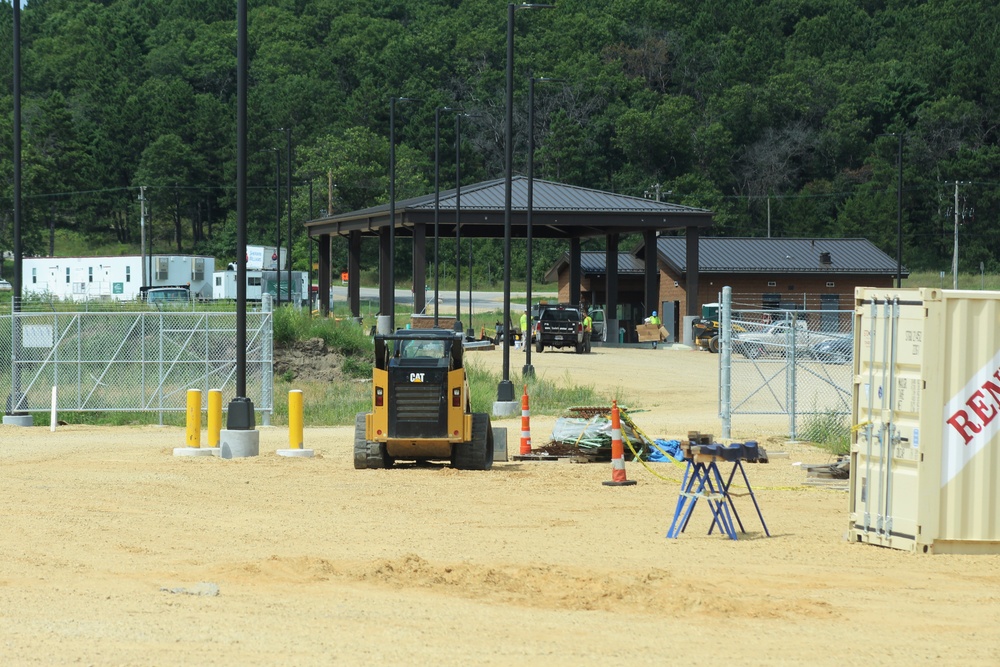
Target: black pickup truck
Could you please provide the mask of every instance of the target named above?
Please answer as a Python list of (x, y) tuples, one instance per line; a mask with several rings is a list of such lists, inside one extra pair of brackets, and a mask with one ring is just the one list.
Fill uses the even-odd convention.
[(547, 347), (561, 348), (569, 346), (574, 347), (577, 353), (582, 353), (586, 351), (583, 329), (583, 316), (578, 308), (560, 305), (544, 307), (540, 311), (535, 333), (535, 350), (540, 353)]

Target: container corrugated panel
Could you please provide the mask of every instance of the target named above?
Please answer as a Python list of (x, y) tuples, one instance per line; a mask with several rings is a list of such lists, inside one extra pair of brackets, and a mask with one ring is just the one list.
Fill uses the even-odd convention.
[(850, 534), (851, 540), (928, 553), (1000, 553), (1000, 292), (946, 290), (925, 288), (905, 290), (857, 288), (855, 295), (855, 370), (850, 507)]

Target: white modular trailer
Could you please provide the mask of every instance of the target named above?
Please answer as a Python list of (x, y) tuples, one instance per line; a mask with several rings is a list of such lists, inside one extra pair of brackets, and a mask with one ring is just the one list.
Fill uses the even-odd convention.
[(286, 268), (287, 252), (285, 248), (280, 248), (280, 256), (278, 249), (274, 246), (262, 246), (248, 245), (246, 253), (247, 270), (273, 270)]
[[(32, 257), (23, 259), (23, 288), (25, 296), (35, 295), (58, 299), (79, 301), (104, 299), (125, 301), (138, 299), (142, 282), (143, 257), (137, 255), (123, 256), (69, 257)], [(147, 266), (147, 286), (189, 285), (194, 298), (207, 299), (211, 297), (211, 278), (216, 263), (213, 257), (187, 255), (154, 255), (145, 259)]]
[(857, 288), (855, 295), (855, 372), (852, 434), (849, 536), (854, 541), (925, 553), (1000, 553), (1000, 292), (930, 289)]
[[(309, 301), (309, 279), (308, 272), (302, 271), (291, 271), (292, 281), (290, 290), (288, 283), (288, 271), (263, 271), (247, 270), (246, 275), (247, 284), (246, 293), (246, 299), (252, 301), (260, 301), (263, 293), (269, 293), (273, 297), (277, 297), (280, 272), (280, 289), (282, 302), (292, 301), (299, 305), (307, 305)], [(213, 280), (212, 298), (218, 300), (234, 300), (238, 297), (236, 291), (237, 283), (237, 272), (232, 270), (214, 272)]]

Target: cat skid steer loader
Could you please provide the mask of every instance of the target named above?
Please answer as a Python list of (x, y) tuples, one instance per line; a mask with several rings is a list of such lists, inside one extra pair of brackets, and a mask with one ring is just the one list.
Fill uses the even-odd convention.
[(493, 436), (489, 414), (472, 412), (469, 386), (464, 365), (462, 333), (440, 329), (424, 330), (399, 330), (394, 333), (375, 335), (375, 363), (373, 373), (372, 412), (357, 414), (354, 453), (355, 469), (389, 468), (398, 460), (422, 461), (443, 460), (460, 469), (488, 470), (493, 464)]

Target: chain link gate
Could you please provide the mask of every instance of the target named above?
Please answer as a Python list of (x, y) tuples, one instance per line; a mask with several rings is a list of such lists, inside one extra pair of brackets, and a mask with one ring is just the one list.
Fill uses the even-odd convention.
[(800, 438), (819, 443), (845, 442), (849, 438), (853, 386), (854, 350), (853, 335), (854, 311), (825, 309), (811, 310), (753, 309), (733, 306), (730, 288), (725, 287), (721, 304), (720, 409), (724, 433), (731, 431), (734, 417), (740, 422), (740, 432), (752, 437), (761, 432), (785, 432), (793, 439)]
[[(9, 408), (15, 403), (20, 412), (47, 412), (51, 406), (51, 387), (57, 387), (57, 410), (62, 411), (158, 412), (162, 424), (163, 412), (185, 412), (187, 389), (201, 389), (204, 402), (210, 389), (221, 389), (224, 396), (236, 395), (236, 316), (235, 312), (165, 310), (148, 312), (22, 312), (0, 315), (0, 393)], [(273, 319), (271, 311), (246, 313), (247, 349), (246, 393), (267, 425), (273, 407)]]

